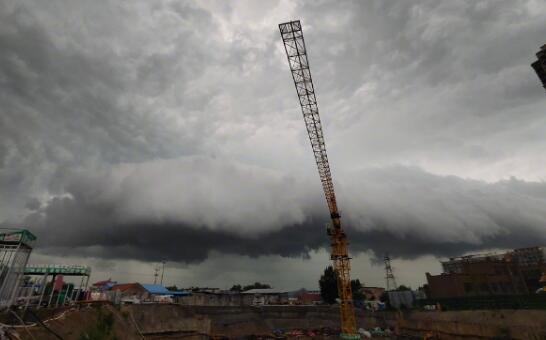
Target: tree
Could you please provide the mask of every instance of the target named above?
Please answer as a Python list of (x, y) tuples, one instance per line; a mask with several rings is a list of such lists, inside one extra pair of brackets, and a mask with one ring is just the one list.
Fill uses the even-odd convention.
[(244, 286), (242, 290), (245, 291), (247, 291), (253, 289), (268, 289), (272, 287), (268, 284), (263, 284), (259, 282), (255, 282), (254, 284)]
[(235, 285), (233, 285), (230, 290), (230, 291), (234, 291), (241, 292), (242, 290), (242, 286), (239, 284)]
[(337, 280), (335, 272), (332, 266), (328, 266), (324, 271), (319, 280), (319, 285), (320, 289), (321, 297), (323, 301), (329, 304), (333, 304), (338, 297), (337, 284)]
[(366, 298), (361, 290), (363, 286), (362, 285), (359, 279), (354, 279), (356, 280), (351, 280), (352, 297), (354, 301), (359, 300), (363, 300)]
[(411, 288), (404, 285), (400, 285), (397, 290), (400, 291), (410, 291), (411, 289)]
[[(319, 284), (322, 300), (327, 303), (331, 304), (335, 303), (335, 302), (338, 297), (337, 283), (337, 279), (336, 274), (332, 266), (329, 266), (324, 270), (324, 274), (320, 277)], [(362, 285), (359, 279), (351, 280), (352, 296), (353, 300), (364, 300), (364, 295), (361, 291)]]
[(230, 289), (230, 291), (234, 291), (238, 292), (247, 291), (253, 289), (268, 289), (272, 287), (268, 284), (257, 282), (254, 283), (249, 285), (245, 285), (244, 287), (239, 284), (237, 284), (233, 285)]

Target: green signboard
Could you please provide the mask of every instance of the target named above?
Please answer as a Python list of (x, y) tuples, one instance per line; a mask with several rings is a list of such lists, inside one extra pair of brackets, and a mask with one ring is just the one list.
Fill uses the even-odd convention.
[(27, 266), (25, 269), (25, 275), (43, 275), (45, 274), (52, 275), (81, 276), (89, 276), (91, 273), (91, 268), (86, 266), (70, 265), (39, 265), (37, 266)]
[(0, 229), (0, 241), (9, 242), (19, 242), (27, 244), (31, 242), (36, 240), (36, 236), (29, 231), (25, 229), (13, 230), (8, 230), (4, 231)]

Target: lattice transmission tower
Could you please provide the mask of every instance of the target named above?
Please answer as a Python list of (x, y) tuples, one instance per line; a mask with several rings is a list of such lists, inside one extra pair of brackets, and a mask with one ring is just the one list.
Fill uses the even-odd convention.
[(385, 277), (386, 281), (386, 285), (387, 291), (394, 290), (398, 288), (395, 277), (392, 270), (391, 261), (389, 254), (387, 253), (384, 258), (386, 276)]

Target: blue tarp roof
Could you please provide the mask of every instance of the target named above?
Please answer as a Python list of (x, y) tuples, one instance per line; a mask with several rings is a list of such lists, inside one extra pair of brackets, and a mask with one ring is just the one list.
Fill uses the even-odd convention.
[(145, 289), (151, 294), (170, 295), (171, 293), (170, 291), (163, 286), (159, 284), (141, 284), (143, 287)]
[(171, 291), (159, 284), (141, 284), (143, 288), (147, 290), (150, 294), (163, 295), (189, 295), (190, 293), (186, 291)]
[(178, 296), (184, 296), (191, 295), (191, 292), (189, 291), (182, 290), (178, 291), (170, 291), (173, 295)]

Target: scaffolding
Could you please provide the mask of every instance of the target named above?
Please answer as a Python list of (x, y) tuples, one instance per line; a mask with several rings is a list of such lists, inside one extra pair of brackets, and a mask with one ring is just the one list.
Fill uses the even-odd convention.
[[(91, 268), (87, 266), (75, 265), (33, 265), (25, 267), (24, 275), (30, 279), (21, 290), (20, 295), (20, 300), (24, 301), (25, 309), (31, 306), (35, 306), (39, 308), (46, 306), (51, 307), (57, 307), (72, 303), (87, 298), (84, 294), (87, 290), (91, 273)], [(78, 288), (74, 285), (66, 284), (62, 283), (60, 287), (56, 287), (56, 277), (60, 276), (81, 277)]]
[(33, 248), (33, 244), (36, 239), (34, 235), (27, 230), (21, 229), (0, 228), (0, 309), (4, 309), (9, 307), (14, 304), (17, 296), (28, 260)]

